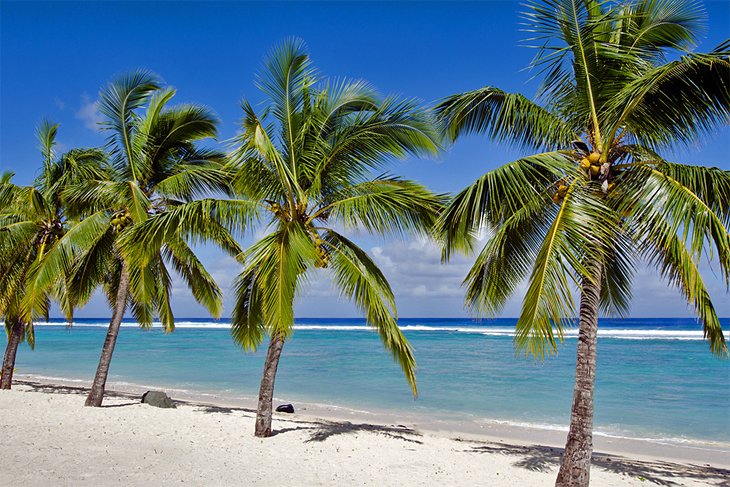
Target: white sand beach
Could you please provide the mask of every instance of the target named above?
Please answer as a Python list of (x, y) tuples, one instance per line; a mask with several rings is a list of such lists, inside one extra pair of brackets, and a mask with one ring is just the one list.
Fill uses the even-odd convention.
[[(0, 391), (0, 447), (4, 455), (0, 484), (17, 486), (198, 485), (324, 486), (355, 485), (382, 486), (441, 485), (540, 486), (553, 484), (561, 449), (496, 438), (467, 439), (451, 437), (445, 432), (427, 433), (402, 425), (386, 425), (317, 419), (299, 414), (274, 416), (275, 437), (261, 440), (252, 436), (254, 413), (249, 409), (188, 402), (180, 403), (176, 409), (159, 409), (139, 402), (139, 394), (109, 393), (102, 408), (83, 408), (84, 388), (22, 381), (11, 391)], [(696, 452), (684, 461), (652, 458), (650, 448), (638, 455), (595, 453), (592, 474), (592, 486), (671, 486), (728, 485), (730, 470), (726, 462), (709, 464), (699, 461)]]

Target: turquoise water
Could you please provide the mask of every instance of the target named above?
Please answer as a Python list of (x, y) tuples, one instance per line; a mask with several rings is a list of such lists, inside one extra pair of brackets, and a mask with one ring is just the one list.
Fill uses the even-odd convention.
[[(285, 345), (277, 378), (276, 397), (286, 401), (337, 405), (362, 410), (384, 410), (442, 418), (455, 418), (560, 427), (568, 424), (574, 374), (576, 335), (570, 334), (557, 355), (541, 362), (515, 355), (512, 339), (515, 320), (402, 319), (399, 323), (416, 351), (419, 397), (415, 402), (398, 366), (382, 347), (378, 336), (356, 319), (298, 319), (293, 339)], [(688, 439), (730, 442), (730, 361), (713, 357), (696, 322), (690, 319), (636, 319), (600, 321), (595, 430), (612, 435), (681, 440)], [(266, 345), (255, 354), (245, 353), (233, 344), (226, 323), (207, 320), (179, 320), (176, 332), (166, 335), (158, 327), (144, 332), (131, 322), (123, 324), (112, 364), (110, 380), (196, 391), (253, 396), (257, 393)], [(17, 359), (17, 373), (61, 378), (90, 380), (95, 371), (107, 324), (103, 319), (79, 319), (72, 329), (54, 322), (37, 326), (35, 352), (23, 344)], [(723, 327), (730, 330), (730, 320), (724, 319)]]

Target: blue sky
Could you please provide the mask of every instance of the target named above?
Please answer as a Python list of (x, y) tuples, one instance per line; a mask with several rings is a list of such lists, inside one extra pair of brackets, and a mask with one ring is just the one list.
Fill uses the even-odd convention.
[[(95, 124), (98, 120), (95, 103), (99, 89), (114, 76), (136, 68), (149, 68), (178, 90), (176, 100), (202, 103), (212, 108), (221, 119), (220, 141), (233, 136), (241, 116), (239, 101), (246, 96), (255, 107), (262, 99), (253, 82), (265, 54), (284, 38), (297, 35), (306, 41), (315, 64), (325, 76), (367, 79), (383, 93), (431, 102), (449, 94), (490, 85), (532, 96), (536, 86), (525, 69), (534, 51), (517, 46), (524, 36), (519, 30), (521, 6), (516, 2), (294, 2), (41, 2), (4, 0), (0, 5), (0, 169), (16, 171), (18, 183), (30, 183), (39, 165), (33, 128), (44, 116), (61, 124), (59, 136), (60, 149), (99, 145), (104, 141)], [(400, 316), (463, 316), (461, 281), (471, 261), (466, 256), (445, 267), (439, 264), (438, 251), (430, 243), (416, 240), (377, 239), (355, 234), (354, 238), (377, 259), (396, 291)], [(393, 172), (423, 182), (439, 192), (456, 192), (484, 172), (516, 157), (517, 152), (470, 136), (433, 159), (404, 161), (393, 166)], [(650, 269), (638, 269), (633, 316), (685, 316), (690, 314), (676, 292), (668, 289)], [(340, 300), (323, 279), (316, 279), (297, 302), (298, 316), (357, 316), (353, 306)], [(730, 131), (725, 127), (696, 147), (687, 148), (670, 155), (674, 160), (730, 168)], [(709, 50), (730, 35), (730, 1), (706, 2), (709, 17), (707, 33), (697, 50)], [(212, 249), (200, 249), (205, 262), (227, 292), (230, 280), (239, 271), (236, 264)], [(176, 288), (174, 307), (177, 316), (206, 316), (183, 288)], [(723, 316), (730, 315), (730, 299), (708, 265), (707, 282)], [(96, 298), (79, 316), (108, 316), (104, 301)], [(519, 295), (506, 306), (503, 316), (516, 316), (519, 311)]]

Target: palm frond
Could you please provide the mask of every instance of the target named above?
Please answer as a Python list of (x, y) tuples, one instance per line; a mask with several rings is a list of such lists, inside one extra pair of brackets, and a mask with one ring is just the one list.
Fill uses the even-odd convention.
[(661, 53), (668, 48), (679, 50), (686, 50), (696, 44), (701, 30), (703, 29), (706, 13), (701, 3), (695, 0), (655, 0), (634, 2), (625, 6), (618, 16), (621, 27), (620, 31), (622, 38), (613, 41), (633, 51), (641, 50), (643, 56), (650, 55), (650, 60), (654, 61), (658, 55), (662, 59)]
[(471, 250), (471, 239), (484, 230), (497, 226), (537, 198), (543, 199), (545, 188), (553, 185), (562, 178), (573, 175), (575, 171), (575, 164), (561, 152), (549, 152), (523, 158), (500, 167), (487, 173), (456, 195), (442, 214), (436, 226), (436, 232), (444, 241), (444, 258), (446, 261), (454, 250)]
[(68, 275), (79, 255), (83, 255), (93, 249), (95, 245), (109, 230), (109, 221), (106, 212), (102, 211), (94, 214), (75, 224), (49, 249), (44, 258), (35, 262), (28, 271), (25, 294), (23, 298), (23, 317), (28, 321), (34, 316), (45, 314), (45, 299), (50, 289), (58, 279)]
[(515, 342), (518, 348), (536, 357), (543, 357), (546, 351), (556, 351), (557, 341), (562, 340), (564, 320), (570, 320), (577, 314), (572, 294), (585, 280), (592, 281), (601, 277), (593, 275), (591, 262), (605, 263), (607, 248), (614, 244), (615, 227), (618, 220), (614, 213), (590, 187), (586, 190), (583, 178), (577, 178), (570, 186), (564, 198), (554, 211), (552, 221), (539, 246), (518, 322)]
[[(668, 223), (664, 222), (661, 215), (656, 214), (654, 218), (646, 218), (646, 223), (639, 228), (645, 230), (641, 250), (645, 257), (658, 268), (662, 276), (672, 285), (679, 289), (693, 307), (702, 325), (705, 338), (709, 340), (711, 351), (716, 355), (727, 356), (728, 352), (722, 328), (715, 309), (696, 263), (695, 259), (687, 249), (685, 243)], [(646, 227), (651, 220), (651, 231)]]
[(143, 162), (138, 160), (138, 155), (132, 150), (134, 133), (134, 111), (144, 105), (150, 98), (154, 92), (160, 88), (160, 84), (156, 76), (150, 72), (141, 70), (120, 77), (109, 84), (100, 94), (99, 111), (105, 119), (101, 126), (106, 130), (110, 131), (109, 144), (113, 154), (119, 157), (116, 163), (117, 170), (128, 175), (134, 182), (139, 176), (137, 165)]
[[(728, 209), (717, 206), (728, 199), (725, 194), (728, 176), (721, 171), (698, 171), (689, 166), (660, 164), (661, 169), (649, 166), (637, 166), (625, 174), (618, 193), (624, 192), (625, 196), (617, 209), (619, 213), (628, 215), (631, 224), (646, 227), (645, 220), (650, 221), (659, 228), (665, 220), (675, 233), (679, 232), (682, 236), (682, 241), (689, 246), (691, 255), (700, 257), (711, 243), (709, 250), (711, 255), (716, 251), (720, 269), (727, 285), (730, 281), (730, 236), (725, 223)], [(698, 173), (708, 176), (719, 183), (719, 195), (710, 195), (707, 202), (690, 188), (671, 176), (676, 175), (696, 188), (706, 199), (708, 190), (697, 177)], [(650, 225), (636, 234), (641, 235), (647, 231), (650, 236), (655, 230)], [(717, 214), (714, 208), (718, 209), (722, 214)]]
[(119, 239), (119, 248), (126, 258), (139, 265), (146, 265), (160, 248), (167, 242), (185, 239), (195, 242), (213, 242), (232, 255), (240, 254), (241, 249), (227, 229), (234, 229), (241, 232), (248, 227), (256, 216), (259, 207), (256, 203), (243, 200), (229, 200), (201, 199), (169, 208), (165, 211), (129, 228)]
[(258, 274), (258, 267), (254, 265), (248, 265), (234, 281), (234, 292), (236, 297), (231, 319), (231, 333), (234, 341), (246, 350), (253, 351), (263, 342), (266, 331), (266, 327), (260, 291), (260, 286), (257, 280)]
[(36, 137), (38, 141), (39, 147), (43, 160), (44, 172), (48, 172), (52, 163), (55, 158), (54, 146), (56, 145), (56, 138), (59, 124), (54, 124), (47, 120), (43, 120), (39, 125), (36, 131)]
[(549, 192), (544, 191), (527, 197), (523, 206), (515, 211), (500, 225), (495, 227), (492, 234), (477, 257), (463, 283), (466, 287), (465, 304), (471, 311), (478, 315), (493, 316), (499, 313), (508, 299), (522, 282), (526, 279), (536, 260), (538, 252), (554, 213), (551, 207), (552, 203)]
[[(200, 158), (195, 164), (178, 164), (175, 173), (158, 182), (155, 186), (157, 194), (164, 197), (186, 200), (190, 200), (209, 195), (212, 189), (224, 192), (229, 192), (228, 179), (228, 173), (217, 163), (212, 163)], [(217, 157), (217, 154), (210, 154), (203, 157)]]
[(259, 75), (257, 84), (262, 91), (268, 95), (270, 102), (270, 111), (277, 119), (281, 126), (282, 132), (282, 140), (285, 150), (288, 169), (296, 186), (296, 157), (297, 151), (294, 142), (297, 138), (300, 127), (300, 118), (298, 114), (302, 112), (307, 92), (316, 80), (316, 74), (306, 53), (303, 41), (291, 37), (275, 48), (267, 58), (263, 72)]
[(730, 123), (730, 47), (726, 45), (709, 54), (687, 54), (680, 59), (648, 70), (624, 86), (613, 98), (609, 108), (618, 115), (614, 118), (616, 127), (625, 126), (640, 143), (653, 148), (664, 147), (677, 142), (688, 144), (697, 141), (703, 135), (712, 133), (716, 126)]
[(704, 205), (717, 215), (726, 227), (730, 227), (730, 171), (717, 168), (673, 163), (663, 160), (658, 164), (653, 166), (654, 171), (662, 174), (667, 178), (686, 188), (705, 204)]
[(569, 147), (571, 142), (580, 138), (572, 128), (557, 116), (519, 94), (513, 94), (491, 87), (485, 87), (480, 89), (451, 96), (441, 102), (436, 109), (450, 139), (454, 140), (459, 136), (474, 133), (487, 135), (493, 140), (525, 148), (554, 150)]
[(635, 262), (638, 256), (629, 237), (617, 226), (617, 231), (614, 235), (612, 245), (604, 249), (605, 257), (601, 279), (600, 310), (605, 315), (623, 317), (628, 316), (632, 297), (632, 281), (635, 269)]
[[(278, 333), (288, 337), (291, 333), (294, 320), (293, 308), (298, 282), (306, 270), (314, 266), (318, 259), (317, 251), (313, 241), (301, 225), (296, 221), (282, 226), (275, 232), (268, 235), (249, 248), (243, 256), (245, 269), (237, 280), (236, 287), (239, 297), (235, 306), (244, 306), (235, 310), (233, 315), (232, 332), (234, 339), (245, 348), (252, 349), (260, 342), (260, 327), (264, 327), (271, 333)], [(252, 321), (252, 317), (261, 320), (261, 322)]]
[(207, 308), (213, 317), (219, 318), (222, 312), (222, 292), (213, 278), (204, 267), (192, 250), (182, 239), (170, 238), (162, 250), (164, 258), (170, 262), (173, 268), (183, 279), (197, 301)]
[(316, 215), (323, 219), (341, 224), (346, 228), (363, 228), (372, 233), (387, 234), (428, 233), (433, 226), (445, 200), (444, 196), (436, 195), (423, 186), (415, 182), (386, 176), (382, 176), (376, 179), (345, 188), (331, 195)]

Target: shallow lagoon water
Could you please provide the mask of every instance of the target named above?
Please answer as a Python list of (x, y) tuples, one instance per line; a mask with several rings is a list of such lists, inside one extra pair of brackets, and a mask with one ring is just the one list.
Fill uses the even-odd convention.
[[(289, 402), (301, 401), (364, 410), (400, 412), (438, 419), (461, 419), (563, 428), (568, 424), (573, 385), (576, 341), (575, 331), (570, 332), (556, 354), (540, 362), (515, 353), (513, 342), (515, 319), (473, 321), (466, 319), (400, 319), (400, 324), (415, 350), (419, 396), (415, 401), (399, 367), (382, 347), (379, 337), (359, 319), (298, 319), (292, 340), (285, 345), (276, 384), (276, 398)], [(595, 426), (599, 434), (658, 439), (682, 442), (696, 440), (730, 443), (730, 361), (712, 356), (695, 319), (606, 320), (600, 322)], [(123, 323), (111, 368), (110, 381), (158, 386), (205, 393), (253, 396), (257, 393), (266, 344), (255, 353), (244, 352), (232, 342), (226, 321), (180, 320), (174, 333), (166, 334), (158, 327), (141, 331), (133, 321)], [(59, 320), (37, 325), (35, 351), (22, 344), (16, 363), (18, 373), (75, 380), (92, 379), (108, 322), (103, 319), (80, 319), (69, 329)], [(730, 320), (724, 319), (723, 327), (730, 330)]]

